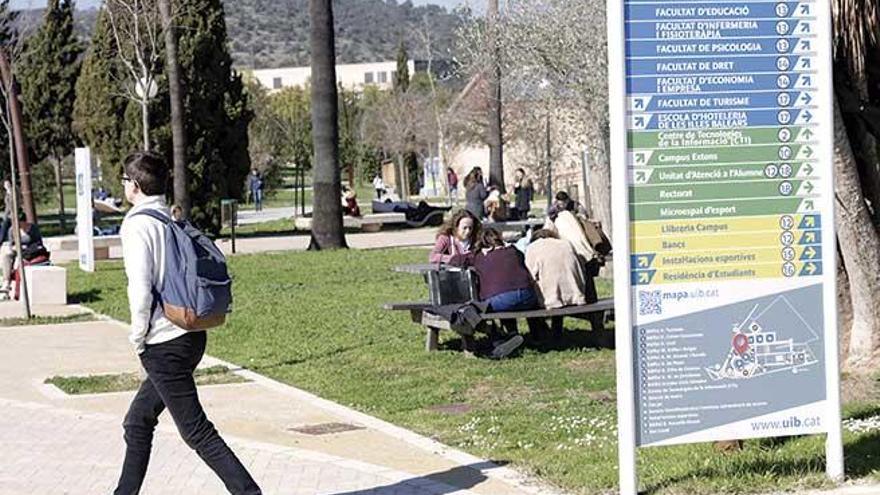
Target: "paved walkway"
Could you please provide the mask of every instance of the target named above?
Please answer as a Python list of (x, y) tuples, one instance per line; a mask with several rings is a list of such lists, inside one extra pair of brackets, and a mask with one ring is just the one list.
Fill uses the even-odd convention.
[[(251, 382), (203, 387), (199, 392), (208, 414), (268, 494), (345, 494), (418, 495), (441, 494), (508, 495), (553, 493), (552, 489), (527, 479), (512, 470), (484, 461), (403, 429), (245, 370), (237, 371)], [(110, 320), (59, 325), (0, 328), (0, 450), (0, 494), (86, 494), (109, 493), (117, 478), (124, 451), (121, 422), (133, 392), (70, 397), (43, 382), (48, 377), (137, 371), (138, 365), (127, 343), (124, 326)], [(179, 438), (167, 414), (162, 417), (143, 494), (226, 494), (221, 484)], [(204, 366), (223, 363), (207, 357)], [(310, 434), (293, 431), (304, 427), (315, 430)], [(336, 433), (328, 425), (343, 426)]]

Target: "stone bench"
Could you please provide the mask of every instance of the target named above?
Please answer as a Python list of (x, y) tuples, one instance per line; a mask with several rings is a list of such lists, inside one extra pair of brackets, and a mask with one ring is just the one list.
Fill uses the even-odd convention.
[(46, 266), (39, 265), (37, 266), (26, 266), (24, 270), (30, 304), (33, 305), (67, 305), (67, 284), (66, 269), (59, 266), (46, 265)]
[[(75, 235), (64, 236), (45, 238), (43, 242), (47, 249), (52, 252), (59, 251), (78, 251), (78, 237)], [(96, 249), (101, 248), (121, 247), (121, 237), (118, 235), (100, 236), (94, 237), (94, 245)]]

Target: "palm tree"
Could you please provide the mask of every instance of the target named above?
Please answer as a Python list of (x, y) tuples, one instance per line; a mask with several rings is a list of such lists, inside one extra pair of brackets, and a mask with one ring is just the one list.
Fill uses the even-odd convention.
[[(843, 331), (845, 367), (854, 372), (870, 372), (880, 365), (880, 236), (871, 216), (865, 193), (866, 185), (874, 181), (864, 181), (864, 175), (878, 173), (877, 164), (860, 169), (847, 130), (847, 123), (841, 110), (847, 103), (849, 95), (846, 88), (839, 84), (835, 97), (834, 145), (835, 149), (834, 165), (836, 206), (835, 216), (842, 269), (849, 284), (840, 284), (844, 291), (839, 298), (852, 304), (852, 327)], [(877, 43), (880, 32), (880, 13), (874, 0), (834, 0), (832, 8), (836, 56), (859, 99), (867, 97), (867, 78), (864, 65), (870, 48), (876, 53), (880, 48)]]
[(181, 207), (184, 219), (189, 217), (191, 205), (189, 196), (187, 174), (186, 147), (186, 136), (184, 122), (183, 96), (180, 78), (180, 68), (177, 55), (178, 50), (177, 37), (173, 15), (172, 0), (159, 0), (158, 4), (163, 23), (165, 42), (166, 61), (170, 100), (172, 140), (174, 202)]
[(311, 111), (314, 153), (313, 182), (313, 213), (310, 250), (347, 248), (343, 230), (341, 202), (341, 175), (339, 165), (338, 101), (335, 68), (335, 43), (332, 0), (310, 0), (310, 12), (311, 28), (310, 33), (312, 78), (311, 83), (312, 106)]
[(500, 56), (497, 39), (498, 19), (499, 15), (498, 0), (489, 0), (487, 10), (488, 38), (490, 67), (488, 75), (487, 93), (488, 113), (488, 128), (487, 141), (490, 149), (489, 184), (499, 188), (501, 193), (505, 193), (503, 159), (502, 101)]

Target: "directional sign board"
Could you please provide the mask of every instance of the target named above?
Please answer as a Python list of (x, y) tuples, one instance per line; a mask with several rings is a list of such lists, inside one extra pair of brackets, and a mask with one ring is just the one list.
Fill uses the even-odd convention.
[(634, 447), (796, 434), (829, 433), (829, 474), (838, 475), (841, 468), (835, 288), (835, 242), (833, 224), (830, 4), (819, 1), (697, 1), (617, 0), (609, 3), (609, 56), (615, 244), (618, 357), (622, 491), (635, 482), (629, 471)]

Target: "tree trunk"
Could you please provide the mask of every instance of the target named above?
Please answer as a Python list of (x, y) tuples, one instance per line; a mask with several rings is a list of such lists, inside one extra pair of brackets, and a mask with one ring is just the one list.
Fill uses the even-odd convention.
[(312, 79), (311, 84), (312, 107), (311, 112), (314, 148), (313, 189), (313, 213), (310, 250), (346, 248), (342, 221), (341, 194), (341, 175), (338, 160), (339, 149), (338, 112), (338, 100), (335, 69), (335, 44), (332, 0), (310, 0), (309, 4), (311, 25), (310, 34)]
[[(17, 85), (14, 80), (12, 69), (5, 49), (0, 49), (0, 75), (7, 90), (8, 102), (8, 115), (15, 147), (15, 155), (18, 163), (19, 173), (19, 179), (23, 211), (27, 222), (33, 224), (37, 224), (38, 220), (34, 203), (31, 184), (27, 147), (24, 134), (20, 99)], [(16, 210), (13, 214), (16, 219), (18, 214)]]
[(171, 0), (160, 0), (158, 4), (162, 17), (165, 30), (164, 34), (165, 38), (166, 68), (169, 84), (172, 138), (173, 144), (172, 150), (173, 162), (173, 182), (174, 202), (181, 207), (184, 218), (188, 218), (190, 213), (191, 205), (188, 188), (188, 176), (186, 153), (186, 137), (184, 123), (183, 97), (180, 76), (180, 69), (177, 54), (178, 49), (177, 36), (172, 14)]
[(502, 100), (501, 83), (501, 72), (496, 32), (498, 28), (498, 0), (488, 0), (487, 19), (489, 23), (489, 32), (488, 41), (491, 58), (491, 66), (488, 72), (487, 98), (488, 108), (488, 127), (487, 142), (490, 150), (489, 185), (498, 187), (501, 193), (505, 193), (503, 158)]
[(835, 98), (834, 144), (835, 148), (834, 165), (836, 206), (835, 213), (838, 241), (848, 277), (851, 296), (853, 325), (849, 333), (849, 346), (845, 369), (857, 372), (870, 372), (880, 357), (880, 300), (880, 237), (872, 222), (859, 181), (859, 172), (836, 99)]
[(142, 118), (142, 137), (143, 143), (142, 143), (144, 151), (150, 151), (149, 126), (149, 104), (147, 100), (141, 100)]
[(598, 127), (588, 134), (601, 136), (601, 146), (593, 149), (591, 155), (595, 158), (589, 163), (590, 183), (590, 193), (593, 216), (601, 222), (603, 231), (612, 239), (613, 224), (612, 226), (611, 185), (610, 142), (610, 135), (607, 123), (600, 121), (594, 121)]
[(60, 227), (63, 233), (66, 229), (65, 206), (64, 201), (62, 159), (53, 156), (54, 166), (55, 178), (59, 204), (59, 215)]

